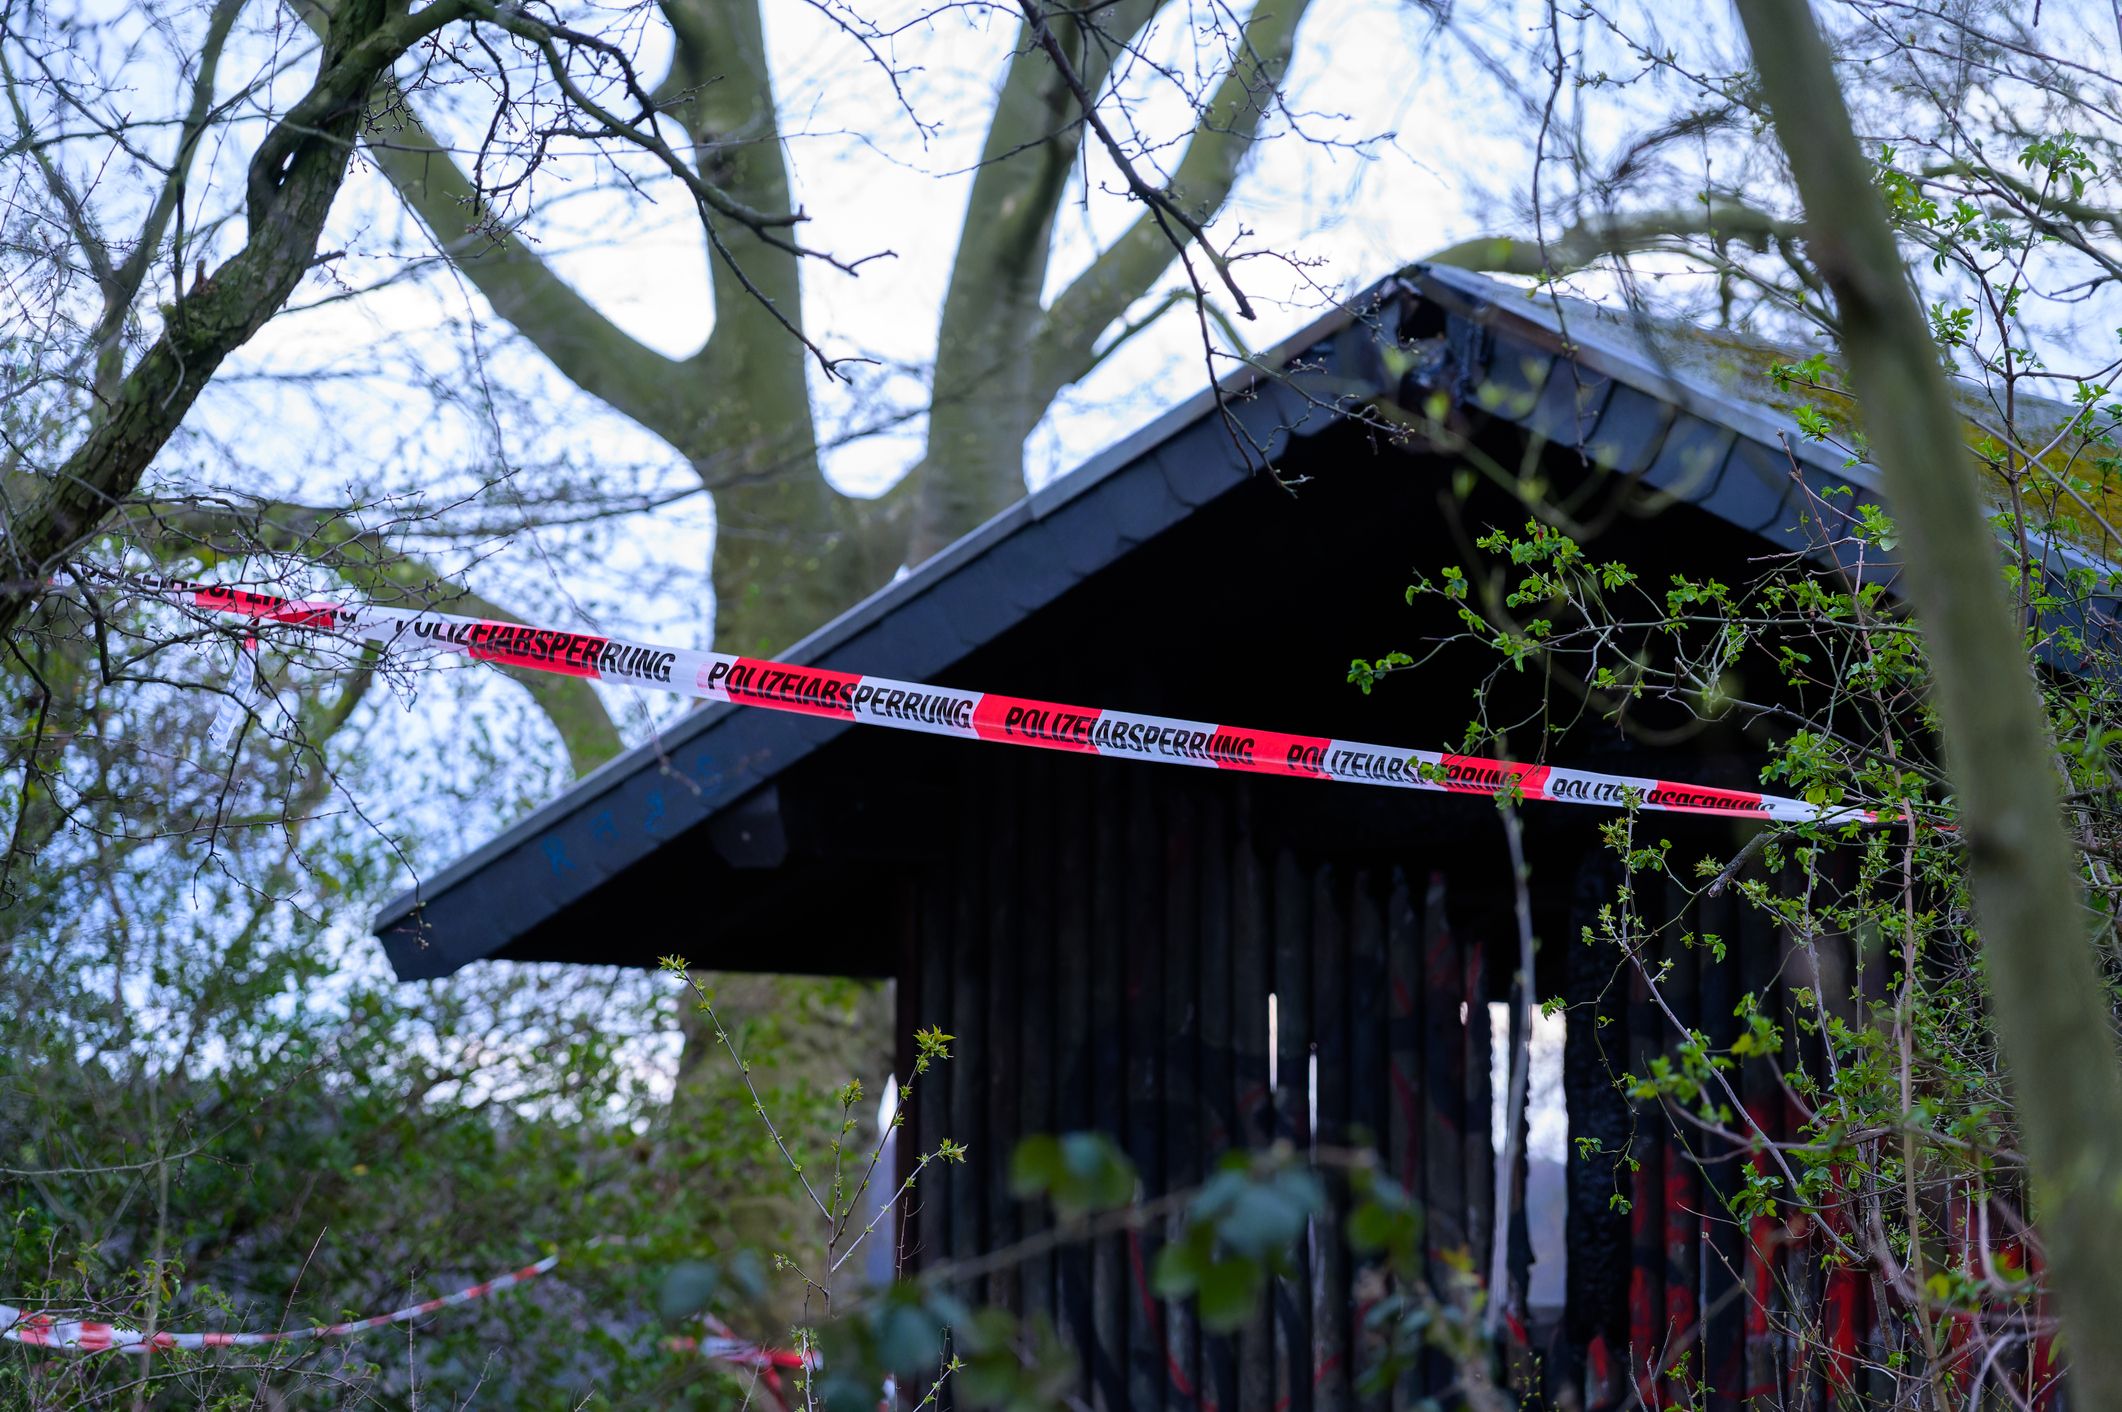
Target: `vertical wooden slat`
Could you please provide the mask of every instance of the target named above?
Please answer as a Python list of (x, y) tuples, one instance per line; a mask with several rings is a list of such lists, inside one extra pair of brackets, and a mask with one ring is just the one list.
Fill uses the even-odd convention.
[[(982, 1050), (986, 1062), (980, 1071), (986, 1098), (985, 1156), (969, 1164), (983, 1172), (986, 1182), (983, 1250), (1002, 1249), (1014, 1243), (1018, 1233), (1017, 1203), (1007, 1187), (1011, 1154), (1021, 1133), (1022, 929), (1026, 923), (1018, 883), (1022, 769), (1029, 763), (1012, 752), (982, 768), (986, 845), (985, 943), (989, 954), (986, 1021)], [(986, 1283), (989, 1306), (1014, 1314), (1019, 1311), (1022, 1268), (1013, 1264), (993, 1272)]]
[[(1348, 1146), (1351, 1047), (1349, 1021), (1347, 884), (1343, 872), (1333, 864), (1319, 864), (1313, 872), (1311, 950), (1313, 988), (1311, 1028), (1316, 1065), (1316, 1110), (1313, 1120), (1315, 1141), (1322, 1147)], [(1350, 1308), (1352, 1296), (1345, 1232), (1348, 1203), (1347, 1182), (1336, 1174), (1327, 1178), (1328, 1205), (1315, 1227), (1315, 1248), (1312, 1275), (1312, 1361), (1316, 1406), (1334, 1409), (1346, 1408), (1350, 1400)]]
[[(1249, 827), (1249, 815), (1242, 813), (1230, 844), (1232, 876), (1232, 993), (1234, 1145), (1253, 1149), (1272, 1142), (1276, 1129), (1275, 1095), (1269, 1083), (1268, 999), (1272, 986), (1271, 900), (1269, 878)], [(1237, 1338), (1238, 1408), (1271, 1406), (1274, 1398), (1276, 1324), (1271, 1290)], [(1241, 796), (1241, 808), (1250, 798)]]
[[(908, 1105), (903, 1079), (911, 1073), (916, 1047), (914, 1032), (920, 1025), (924, 918), (923, 907), (924, 881), (919, 872), (903, 876), (898, 889), (900, 900), (898, 917), (901, 932), (898, 964), (892, 987), (892, 1074), (901, 1084), (896, 1102)], [(898, 1192), (914, 1158), (911, 1153), (917, 1141), (918, 1117), (910, 1105), (899, 1130), (879, 1135), (890, 1151), (879, 1163), (871, 1191), (860, 1196), (863, 1207), (873, 1209), (877, 1200)], [(913, 1248), (915, 1234), (913, 1214), (903, 1201), (888, 1210), (888, 1220), (865, 1242), (871, 1252), (883, 1241), (890, 1242), (885, 1258), (894, 1274), (911, 1274), (901, 1268), (900, 1259)], [(869, 1151), (859, 1148), (857, 1172), (867, 1165)]]
[[(1022, 841), (1018, 859), (1020, 912), (1015, 922), (1021, 941), (1019, 1068), (1021, 1091), (1016, 1138), (1057, 1130), (1054, 1040), (1061, 1000), (1055, 967), (1055, 879), (1057, 868), (1051, 801), (1064, 761), (1032, 756), (1020, 765)], [(1028, 1257), (1021, 1276), (1022, 1311), (1030, 1318), (1060, 1321), (1056, 1295), (1055, 1260), (1044, 1251)], [(1017, 1203), (1019, 1230), (1026, 1235), (1050, 1227), (1050, 1214), (1031, 1203)]]
[[(1159, 836), (1155, 795), (1145, 767), (1113, 767), (1126, 773), (1123, 927), (1128, 944), (1125, 960), (1126, 1098), (1123, 1146), (1136, 1164), (1146, 1193), (1153, 1196), (1165, 1192), (1162, 1152), (1163, 909), (1162, 902), (1164, 850)], [(1160, 1312), (1150, 1293), (1148, 1278), (1159, 1242), (1155, 1233), (1138, 1231), (1128, 1233), (1128, 1383), (1131, 1412), (1155, 1412), (1163, 1406), (1168, 1375)]]
[(1466, 1121), (1463, 965), (1446, 913), (1444, 876), (1433, 872), (1425, 896), (1423, 990), (1425, 1052), (1421, 1090), (1424, 1121), (1425, 1191), (1427, 1205), (1431, 1278), (1442, 1289), (1448, 1265), (1468, 1250), (1469, 1236), (1463, 1145)]
[[(1663, 1386), (1657, 1375), (1666, 1314), (1663, 1202), (1665, 1168), (1664, 1116), (1655, 1102), (1633, 1102), (1630, 1157), (1634, 1164), (1631, 1199), (1628, 1378), (1637, 1388), (1644, 1404), (1662, 1408)], [(1629, 1073), (1646, 1075), (1663, 1046), (1664, 1024), (1641, 968), (1625, 961), (1628, 990)], [(1629, 920), (1638, 945), (1652, 947), (1655, 943), (1641, 935), (1643, 923), (1640, 917)], [(1646, 955), (1645, 965), (1656, 965), (1655, 955)]]
[[(1423, 1118), (1422, 1142), (1427, 1276), (1432, 1288), (1448, 1296), (1457, 1270), (1469, 1251), (1463, 1152), (1465, 1113), (1463, 966), (1447, 914), (1445, 877), (1435, 870), (1429, 875), (1424, 894), (1421, 998), (1424, 1047), (1422, 1073), (1418, 1087)], [(1455, 1373), (1439, 1350), (1426, 1354), (1421, 1373), (1426, 1393), (1447, 1387)]]
[[(1782, 1370), (1788, 1412), (1814, 1412), (1824, 1406), (1824, 1351), (1817, 1339), (1821, 1272), (1814, 1243), (1808, 1240), (1786, 1250), (1782, 1270), (1786, 1298), (1785, 1319), (1797, 1336), (1784, 1341), (1785, 1360)], [(1810, 955), (1787, 933), (1778, 940), (1786, 983), (1783, 992), (1784, 1072), (1822, 1074), (1821, 1052), (1815, 1036), (1809, 1036), (1798, 1021), (1818, 1022), (1818, 1013), (1795, 994), (1793, 988), (1818, 988), (1821, 979)], [(1798, 1096), (1784, 1086), (1783, 1132), (1797, 1134), (1804, 1124)]]
[[(1242, 1070), (1237, 1058), (1233, 1003), (1234, 949), (1231, 805), (1226, 792), (1218, 792), (1205, 801), (1200, 811), (1198, 947), (1198, 994), (1200, 1007), (1198, 1120), (1204, 1139), (1202, 1158), (1209, 1165), (1246, 1140), (1236, 1104)], [(1202, 1405), (1234, 1410), (1241, 1405), (1238, 1381), (1239, 1344), (1235, 1335), (1201, 1334)]]
[(1421, 1142), (1423, 1125), (1419, 1097), (1422, 1056), (1422, 1013), (1416, 1000), (1421, 986), (1422, 922), (1409, 879), (1403, 868), (1393, 868), (1387, 905), (1387, 1089), (1388, 1117), (1386, 1155), (1389, 1173), (1412, 1197), (1421, 1198)]
[[(1657, 1108), (1651, 1111), (1667, 1143), (1663, 1196), (1666, 1256), (1666, 1314), (1662, 1336), (1666, 1365), (1659, 1372), (1668, 1373), (1680, 1353), (1688, 1353), (1686, 1387), (1674, 1386), (1671, 1395), (1692, 1400), (1704, 1364), (1695, 1342), (1699, 1317), (1700, 1267), (1700, 1216), (1699, 1173), (1685, 1127)], [(1667, 893), (1664, 976), (1659, 988), (1678, 1025), (1668, 1022), (1660, 1038), (1661, 1049), (1669, 1055), (1680, 1040), (1680, 1033), (1697, 1027), (1699, 1021), (1698, 976), (1700, 958), (1682, 896), (1675, 887)]]
[[(1391, 1175), (1418, 1204), (1425, 1203), (1424, 1160), (1425, 1120), (1421, 1097), (1424, 1045), (1421, 991), (1426, 940), (1420, 901), (1405, 868), (1392, 869), (1386, 919), (1388, 1095), (1387, 1163)], [(1423, 1390), (1413, 1373), (1396, 1382), (1390, 1404), (1398, 1412), (1416, 1406)]]
[[(1126, 1028), (1123, 1007), (1126, 942), (1123, 919), (1125, 891), (1125, 775), (1118, 769), (1100, 766), (1093, 775), (1093, 803), (1089, 832), (1094, 848), (1092, 875), (1092, 944), (1096, 958), (1091, 991), (1091, 1125), (1124, 1146)], [(1119, 1412), (1127, 1406), (1129, 1267), (1126, 1237), (1117, 1234), (1097, 1240), (1093, 1258), (1093, 1405), (1097, 1412)]]
[[(1350, 901), (1349, 1013), (1350, 1017), (1349, 1105), (1351, 1138), (1387, 1156), (1389, 1056), (1387, 1042), (1389, 1005), (1386, 945), (1386, 898), (1377, 872), (1362, 868), (1354, 876)], [(1351, 1343), (1356, 1361), (1351, 1372), (1359, 1379), (1363, 1370), (1362, 1326), (1371, 1304), (1364, 1300), (1351, 1309)], [(1355, 1400), (1359, 1412), (1381, 1412), (1387, 1399), (1373, 1394)], [(1359, 1272), (1352, 1277), (1359, 1290), (1367, 1287), (1367, 1274)]]
[[(1741, 1396), (1749, 1412), (1763, 1412), (1783, 1404), (1784, 1390), (1770, 1315), (1779, 1298), (1783, 1243), (1778, 1221), (1771, 1213), (1752, 1217), (1746, 1230), (1744, 1314), (1744, 1379)], [(1738, 955), (1744, 992), (1752, 995), (1760, 1012), (1775, 1021), (1781, 1021), (1779, 936), (1757, 908), (1741, 906), (1738, 923)], [(1783, 1100), (1777, 1073), (1780, 1053), (1747, 1058), (1739, 1070), (1740, 1093), (1750, 1125), (1772, 1140), (1784, 1137)], [(1759, 1140), (1747, 1159), (1752, 1170), (1766, 1177), (1773, 1168)]]
[[(1097, 763), (1068, 759), (1054, 761), (1053, 853), (1055, 870), (1053, 961), (1058, 1008), (1054, 1046), (1056, 1070), (1055, 1125), (1058, 1132), (1081, 1132), (1092, 1127), (1094, 1041), (1092, 1023), (1092, 975), (1097, 963), (1091, 929), (1093, 874), (1091, 865), (1090, 780)], [(1089, 1356), (1098, 1346), (1093, 1317), (1092, 1250), (1083, 1242), (1072, 1242), (1057, 1252), (1058, 1319), (1072, 1346), (1083, 1353), (1078, 1394), (1087, 1404), (1093, 1395)]]
[[(1200, 1184), (1208, 1141), (1208, 1126), (1202, 1104), (1201, 1055), (1203, 1003), (1200, 991), (1200, 830), (1198, 801), (1182, 777), (1165, 788), (1164, 843), (1164, 900), (1163, 1071), (1160, 1089), (1165, 1190), (1178, 1192)], [(1202, 1380), (1199, 1333), (1191, 1300), (1176, 1300), (1163, 1303), (1164, 1336), (1168, 1350), (1171, 1406), (1186, 1407), (1198, 1402)], [(1167, 1234), (1176, 1234), (1185, 1217), (1176, 1211), (1168, 1220)]]
[[(958, 814), (955, 864), (950, 875), (954, 889), (952, 999), (954, 1033), (948, 1126), (950, 1138), (969, 1149), (967, 1163), (947, 1166), (950, 1214), (949, 1256), (960, 1259), (980, 1252), (985, 1232), (985, 1166), (988, 1162), (985, 1095), (989, 1047), (987, 984), (991, 954), (985, 907), (987, 854), (981, 797), (982, 781), (977, 774), (964, 777), (964, 800)], [(962, 1291), (968, 1298), (979, 1298), (981, 1290)]]
[[(1309, 953), (1309, 883), (1293, 854), (1284, 848), (1276, 855), (1273, 880), (1274, 932), (1274, 984), (1277, 1001), (1277, 1112), (1283, 1114), (1290, 1139), (1302, 1150), (1308, 1150), (1312, 1136), (1308, 1084), (1310, 1050), (1311, 974)], [(1310, 1280), (1311, 1254), (1308, 1241), (1300, 1240), (1295, 1254), (1293, 1278), (1274, 1282), (1277, 1335), (1277, 1405), (1293, 1412), (1311, 1412), (1312, 1396)]]
[[(1491, 1298), (1502, 1298), (1507, 1315), (1515, 1322), (1509, 1334), (1515, 1340), (1526, 1316), (1532, 1251), (1527, 1203), (1529, 1174), (1530, 1076), (1529, 1072), (1527, 1102), (1518, 1116), (1517, 1132), (1499, 1138), (1517, 1157), (1510, 1170), (1499, 1173), (1498, 1182), (1503, 1197), (1493, 1219), (1508, 1225), (1502, 1233), (1502, 1267), (1491, 1272)], [(1523, 1019), (1532, 1002), (1531, 978), (1513, 971), (1508, 994), (1506, 1048), (1501, 1064), (1504, 1101), (1500, 1124), (1509, 1123), (1508, 1096), (1519, 1054), (1531, 1057), (1531, 1036)], [(1518, 1366), (1515, 1353), (1511, 1372), (1515, 1380), (1528, 1371)]]
[(1386, 897), (1381, 876), (1375, 868), (1359, 868), (1353, 873), (1349, 898), (1349, 1119), (1351, 1140), (1374, 1149), (1382, 1158), (1386, 1156), (1389, 1119), (1388, 1049), (1387, 1038), (1389, 1011), (1386, 941)]
[[(925, 869), (919, 890), (921, 959), (917, 1024), (954, 1033), (953, 998), (952, 892), (945, 867)], [(943, 1138), (952, 1136), (947, 1128), (955, 1063), (945, 1063), (920, 1078), (913, 1089), (911, 1118), (901, 1134), (913, 1133), (912, 1151), (902, 1147), (899, 1155), (903, 1170), (909, 1173), (922, 1154), (934, 1152)], [(952, 1184), (948, 1176), (932, 1172), (911, 1195), (905, 1250), (915, 1262), (926, 1265), (945, 1258), (950, 1242), (949, 1195)]]
[(1631, 1306), (1634, 1301), (1631, 1238), (1632, 1216), (1614, 1203), (1618, 1194), (1633, 1202), (1634, 1186), (1624, 1161), (1632, 1141), (1632, 1115), (1616, 1081), (1629, 1068), (1631, 1044), (1627, 967), (1600, 928), (1600, 908), (1613, 902), (1616, 868), (1608, 855), (1594, 847), (1580, 862), (1574, 886), (1566, 963), (1567, 1000), (1563, 1083), (1571, 1142), (1596, 1142), (1596, 1155), (1586, 1159), (1573, 1154), (1567, 1168), (1567, 1303), (1568, 1363), (1563, 1376), (1580, 1383), (1586, 1412), (1611, 1412), (1630, 1397)]
[(1464, 1056), (1461, 1067), (1466, 1097), (1464, 1116), (1465, 1183), (1469, 1250), (1475, 1271), (1485, 1271), (1493, 1258), (1496, 1180), (1492, 1060), (1494, 1044), (1486, 975), (1486, 947), (1482, 936), (1460, 937), (1464, 968)]
[[(1702, 1361), (1710, 1412), (1736, 1412), (1745, 1380), (1744, 1239), (1729, 1206), (1737, 1188), (1739, 1162), (1720, 1144), (1702, 1173), (1701, 1214)], [(1733, 898), (1728, 894), (1698, 900), (1696, 916), (1704, 950), (1699, 960), (1700, 1027), (1716, 1052), (1728, 1052), (1734, 1040), (1743, 946)], [(1723, 960), (1715, 959), (1718, 946), (1723, 950)]]

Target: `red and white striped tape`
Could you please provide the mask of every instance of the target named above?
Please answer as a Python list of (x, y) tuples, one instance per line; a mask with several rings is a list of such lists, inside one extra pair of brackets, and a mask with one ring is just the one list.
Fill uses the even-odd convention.
[(524, 1284), (553, 1269), (563, 1257), (556, 1253), (530, 1265), (461, 1290), (385, 1314), (333, 1324), (263, 1333), (148, 1333), (92, 1320), (62, 1319), (0, 1303), (0, 1338), (20, 1344), (81, 1353), (255, 1347), (311, 1340), (345, 1337), (408, 1321)]
[(802, 1368), (816, 1356), (791, 1350), (770, 1348), (742, 1339), (723, 1321), (711, 1312), (704, 1312), (699, 1316), (708, 1333), (708, 1337), (674, 1336), (664, 1339), (664, 1348), (679, 1352), (696, 1352), (713, 1359), (765, 1370)]
[[(61, 1318), (0, 1303), (0, 1341), (71, 1353), (168, 1351), (259, 1347), (306, 1341), (343, 1338), (414, 1320), (528, 1283), (558, 1266), (564, 1255), (556, 1253), (529, 1265), (452, 1293), (384, 1314), (332, 1324), (261, 1333), (204, 1332), (200, 1333), (146, 1332), (93, 1320)], [(770, 1348), (737, 1337), (723, 1322), (709, 1317), (710, 1338), (666, 1338), (664, 1347), (766, 1373), (804, 1367), (805, 1354)]]
[(456, 651), (474, 660), (907, 731), (1151, 762), (1429, 791), (1493, 796), (1513, 786), (1523, 799), (1792, 822), (1876, 822), (1873, 811), (1811, 804), (1794, 798), (1673, 781), (1388, 746), (1035, 700), (711, 652), (635, 643), (603, 635), (362, 603), (291, 599), (200, 583), (114, 575), (112, 580), (137, 592), (193, 608), (366, 639), (392, 650)]

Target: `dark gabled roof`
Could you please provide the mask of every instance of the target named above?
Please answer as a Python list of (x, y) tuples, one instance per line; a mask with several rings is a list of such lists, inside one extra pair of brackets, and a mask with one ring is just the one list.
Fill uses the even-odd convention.
[[(1259, 463), (1346, 419), (1347, 410), (1382, 394), (1412, 407), (1440, 393), (1466, 411), (1510, 422), (1757, 536), (1769, 537), (1797, 522), (1800, 474), (1813, 495), (1850, 489), (1857, 500), (1881, 500), (1874, 469), (1801, 437), (1791, 418), (1733, 388), (1729, 365), (1764, 362), (1766, 354), (1726, 340), (1692, 342), (1611, 310), (1543, 297), (1456, 270), (1416, 267), (1372, 287), (1224, 383), (1202, 393), (1049, 484), (779, 655), (792, 662), (927, 681), (1254, 474)], [(753, 831), (774, 829), (773, 809), (756, 809), (763, 787), (849, 729), (843, 722), (712, 704), (681, 718), (658, 738), (609, 762), (506, 831), (384, 907), (373, 924), (399, 977), (443, 976), (476, 959), (526, 954), (517, 945), (564, 909), (575, 909), (676, 837), (698, 828), (725, 856), (761, 846)], [(2071, 546), (2053, 545), (2057, 566), (2101, 568)]]

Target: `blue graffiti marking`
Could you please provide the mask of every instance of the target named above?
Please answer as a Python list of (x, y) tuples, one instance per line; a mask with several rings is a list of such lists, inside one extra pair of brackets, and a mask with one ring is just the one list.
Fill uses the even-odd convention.
[(704, 749), (695, 754), (687, 772), (703, 790), (712, 792), (722, 784), (723, 776), (712, 753)]

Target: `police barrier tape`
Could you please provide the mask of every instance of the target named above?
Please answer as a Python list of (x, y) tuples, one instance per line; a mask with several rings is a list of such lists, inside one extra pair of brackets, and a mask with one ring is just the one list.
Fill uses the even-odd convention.
[(634, 643), (610, 636), (357, 602), (293, 599), (186, 581), (108, 575), (111, 580), (137, 592), (197, 609), (366, 639), (390, 651), (408, 648), (460, 653), (474, 660), (763, 708), (937, 735), (1152, 762), (1440, 792), (1492, 795), (1513, 787), (1523, 799), (1790, 822), (1877, 822), (1872, 810), (1814, 805), (1794, 798), (1671, 781), (1317, 737), (1006, 696), (711, 652)]
[(92, 1320), (63, 1320), (0, 1303), (0, 1338), (20, 1344), (82, 1353), (253, 1347), (348, 1336), (411, 1320), (529, 1282), (554, 1268), (563, 1257), (556, 1253), (530, 1265), (452, 1293), (385, 1314), (339, 1323), (263, 1333), (147, 1333)]
[[(0, 1303), (0, 1341), (73, 1353), (172, 1351), (255, 1347), (348, 1337), (422, 1317), (530, 1282), (555, 1268), (564, 1256), (557, 1252), (530, 1265), (445, 1295), (385, 1314), (331, 1324), (262, 1333), (206, 1332), (202, 1333), (146, 1332), (92, 1320), (65, 1319)], [(806, 1360), (802, 1353), (765, 1347), (737, 1337), (720, 1321), (709, 1318), (709, 1338), (666, 1338), (662, 1345), (670, 1351), (693, 1352), (709, 1359), (768, 1372), (802, 1367)]]

